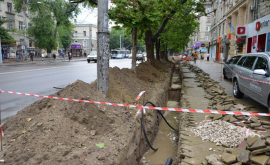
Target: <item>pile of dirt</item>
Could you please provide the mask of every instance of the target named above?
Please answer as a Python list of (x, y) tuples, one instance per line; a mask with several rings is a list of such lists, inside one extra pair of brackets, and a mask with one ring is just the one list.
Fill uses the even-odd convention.
[(163, 72), (153, 67), (150, 63), (146, 61), (147, 62), (141, 63), (136, 67), (136, 74), (138, 78), (144, 81), (149, 83), (149, 84), (153, 83), (160, 82), (165, 78)]
[[(5, 160), (5, 164), (96, 164), (100, 163), (107, 164), (121, 164), (124, 162), (135, 163), (138, 156), (138, 150), (140, 126), (139, 119), (135, 120), (134, 115), (138, 109), (86, 103), (49, 99), (45, 98), (34, 103), (20, 111), (14, 116), (10, 118), (3, 126), (6, 135), (3, 141), (4, 150), (0, 156)], [(62, 89), (52, 96), (85, 100), (124, 103), (136, 103), (135, 99), (139, 92), (145, 89), (147, 90), (149, 98), (154, 97), (154, 104), (160, 103), (164, 107), (166, 103), (166, 87), (169, 83), (169, 75), (154, 68), (148, 63), (138, 65), (138, 73), (142, 73), (140, 78), (144, 80), (148, 77), (154, 82), (165, 80), (158, 85), (151, 85), (137, 78), (139, 76), (128, 69), (110, 68), (110, 86), (109, 97), (107, 97), (96, 89), (96, 82), (88, 84), (79, 80)], [(157, 111), (148, 111), (149, 115), (145, 117), (147, 123), (146, 127), (149, 140), (153, 142), (158, 129)], [(148, 147), (145, 141), (142, 141), (141, 154), (147, 151)], [(100, 148), (95, 144), (104, 143), (105, 149)], [(162, 70), (165, 71), (170, 64), (166, 64)]]

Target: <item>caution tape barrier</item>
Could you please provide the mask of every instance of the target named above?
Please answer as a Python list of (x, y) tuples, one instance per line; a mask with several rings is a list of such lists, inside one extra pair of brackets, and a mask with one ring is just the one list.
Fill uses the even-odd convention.
[(264, 116), (270, 116), (270, 113), (261, 113), (243, 112), (224, 111), (213, 110), (209, 110), (193, 109), (174, 108), (160, 107), (143, 106), (139, 105), (120, 104), (116, 103), (103, 102), (84, 100), (75, 99), (65, 98), (59, 97), (47, 96), (32, 94), (22, 93), (9, 91), (5, 91), (1, 90), (1, 92), (12, 94), (22, 95), (29, 96), (44, 98), (48, 98), (53, 99), (70, 101), (81, 102), (97, 104), (108, 105), (118, 106), (129, 107), (139, 108), (148, 109), (158, 110), (171, 111), (185, 112), (202, 113), (218, 114), (239, 115), (245, 115)]
[(143, 92), (142, 90), (136, 98), (136, 100), (139, 100), (141, 96), (145, 93), (145, 89)]

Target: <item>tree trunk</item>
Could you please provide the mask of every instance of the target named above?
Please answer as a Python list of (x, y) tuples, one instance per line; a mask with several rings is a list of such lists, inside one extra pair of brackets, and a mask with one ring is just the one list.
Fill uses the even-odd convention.
[(155, 63), (154, 52), (154, 43), (151, 38), (152, 36), (152, 34), (151, 30), (147, 30), (145, 33), (145, 40), (146, 48), (147, 56), (147, 60), (151, 65), (155, 67)]
[(160, 60), (160, 39), (157, 39), (156, 42), (156, 56), (157, 60), (161, 61)]
[(132, 37), (133, 41), (132, 46), (132, 65), (131, 70), (136, 73), (136, 58), (137, 48), (136, 50), (137, 46), (137, 28), (133, 28), (132, 33)]
[(161, 59), (164, 59), (165, 55), (164, 57), (165, 51), (161, 51)]
[(166, 47), (164, 56), (166, 61), (168, 61), (168, 55), (167, 44)]

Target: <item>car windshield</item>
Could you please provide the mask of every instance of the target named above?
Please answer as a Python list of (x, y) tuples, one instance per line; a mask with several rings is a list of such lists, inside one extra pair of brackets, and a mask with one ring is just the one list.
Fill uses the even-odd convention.
[(91, 52), (90, 55), (97, 55), (97, 52)]
[(117, 55), (117, 57), (121, 57), (123, 55), (118, 54), (120, 55)]
[(142, 55), (140, 54), (138, 54), (137, 57), (142, 57)]

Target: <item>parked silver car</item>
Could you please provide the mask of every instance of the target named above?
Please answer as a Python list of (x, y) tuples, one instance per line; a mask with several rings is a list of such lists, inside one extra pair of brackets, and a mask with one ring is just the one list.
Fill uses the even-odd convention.
[(270, 63), (270, 53), (249, 53), (251, 54), (242, 55), (242, 56), (237, 63), (233, 69), (234, 73), (232, 78), (233, 84), (233, 93), (234, 97), (238, 98), (242, 98), (245, 94), (265, 106), (268, 107), (268, 111), (270, 114), (270, 83), (269, 85), (270, 79), (269, 75), (270, 71), (269, 69)]
[(243, 55), (238, 55), (233, 57), (229, 60), (225, 61), (225, 64), (227, 65), (224, 65), (223, 72), (224, 79), (231, 78), (232, 78), (232, 74), (233, 76), (231, 69), (232, 71), (234, 67), (238, 61), (241, 57)]

